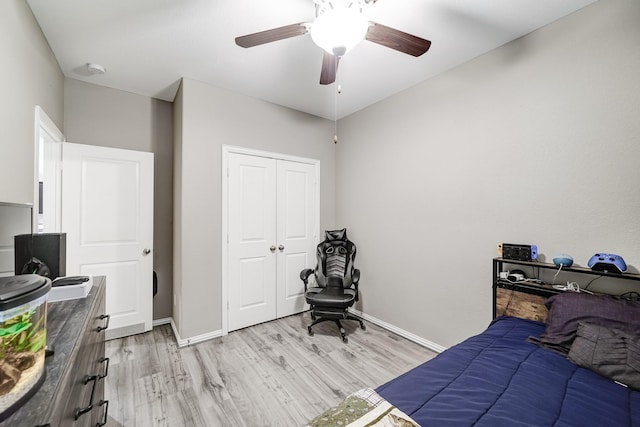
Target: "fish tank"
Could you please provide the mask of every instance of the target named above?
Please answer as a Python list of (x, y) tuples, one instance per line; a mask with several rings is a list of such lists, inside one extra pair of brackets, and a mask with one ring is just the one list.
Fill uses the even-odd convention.
[(45, 362), (47, 297), (51, 287), (51, 281), (47, 278), (32, 274), (7, 277), (0, 277), (0, 421), (7, 418), (21, 406), (38, 390), (45, 378)]

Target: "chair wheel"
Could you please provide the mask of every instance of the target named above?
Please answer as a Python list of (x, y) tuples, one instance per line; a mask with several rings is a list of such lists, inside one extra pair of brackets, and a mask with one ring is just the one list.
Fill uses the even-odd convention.
[(348, 343), (348, 338), (346, 336), (342, 336), (342, 340), (344, 343)]
[(311, 337), (312, 335), (313, 337), (314, 333), (310, 325), (308, 328), (308, 333)]
[(366, 327), (364, 323), (362, 322), (360, 322), (360, 326), (362, 330), (366, 330)]

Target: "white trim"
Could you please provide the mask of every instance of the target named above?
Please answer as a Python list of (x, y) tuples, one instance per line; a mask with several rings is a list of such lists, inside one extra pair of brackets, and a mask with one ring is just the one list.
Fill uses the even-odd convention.
[(440, 353), (446, 350), (447, 348), (435, 343), (418, 336), (412, 333), (397, 327), (360, 311), (351, 308), (348, 310), (356, 316), (392, 332), (400, 336), (425, 347), (437, 353)]
[[(366, 321), (374, 324), (384, 329), (394, 333), (404, 338), (416, 343), (437, 353), (443, 353), (447, 348), (418, 336), (360, 311), (350, 308), (349, 312), (358, 317)], [(180, 338), (177, 328), (172, 318), (154, 319), (153, 324), (154, 327), (166, 324), (170, 324), (172, 328), (178, 347), (179, 348), (221, 337), (226, 334), (221, 329), (193, 337), (184, 339)]]
[(154, 327), (172, 323), (173, 319), (170, 317), (166, 317), (168, 318), (155, 319), (153, 320), (152, 325)]
[(40, 159), (40, 139), (41, 133), (47, 133), (52, 141), (65, 142), (66, 140), (64, 135), (41, 107), (37, 104), (35, 107), (34, 132), (34, 184), (32, 220), (32, 232), (36, 233), (38, 229), (39, 195), (39, 181)]
[(228, 156), (231, 151), (229, 147), (222, 145), (222, 178), (221, 229), (221, 254), (222, 258), (221, 265), (221, 315), (222, 335), (228, 334), (228, 287), (227, 283), (228, 279), (228, 254), (227, 252), (228, 246), (228, 162), (229, 164)]
[(316, 175), (316, 198), (315, 202), (317, 210), (314, 227), (317, 241), (319, 239), (320, 227), (320, 166), (321, 168), (320, 160), (289, 155), (285, 154), (270, 152), (222, 144), (222, 202), (221, 215), (222, 219), (221, 232), (222, 259), (221, 284), (221, 302), (222, 324), (221, 335), (227, 335), (228, 331), (228, 225), (228, 155), (232, 153), (250, 155), (315, 165)]
[(208, 333), (195, 336), (190, 338), (182, 339), (179, 334), (176, 326), (172, 318), (170, 318), (170, 324), (172, 328), (173, 332), (175, 336), (178, 348), (182, 348), (191, 345), (210, 340), (216, 338), (222, 337), (223, 335), (221, 330), (213, 331)]
[(260, 150), (256, 150), (243, 147), (227, 145), (222, 145), (223, 162), (225, 156), (230, 153), (241, 154), (263, 157), (275, 159), (279, 160), (283, 160), (316, 165), (319, 165), (320, 161), (316, 159), (302, 157)]

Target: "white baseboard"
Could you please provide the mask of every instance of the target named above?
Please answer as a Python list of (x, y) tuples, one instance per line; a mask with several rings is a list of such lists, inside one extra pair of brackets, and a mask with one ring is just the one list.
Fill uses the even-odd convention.
[[(360, 311), (353, 309), (349, 309), (349, 312), (367, 321), (383, 328), (400, 336), (425, 347), (437, 353), (440, 353), (447, 349), (447, 348), (418, 336), (374, 317)], [(181, 338), (172, 317), (153, 320), (154, 327), (166, 324), (170, 324), (172, 328), (178, 347), (180, 348), (223, 336), (222, 331), (218, 330), (185, 339)]]
[(166, 317), (168, 318), (155, 319), (153, 320), (152, 325), (154, 327), (160, 326), (165, 324), (169, 324), (174, 320), (170, 317)]
[(178, 348), (184, 347), (209, 340), (215, 338), (221, 337), (223, 335), (221, 330), (214, 331), (192, 337), (183, 339), (178, 332), (177, 328), (172, 318), (166, 318), (154, 320), (154, 326), (157, 326), (169, 323), (171, 325), (177, 344)]
[(349, 311), (356, 316), (392, 332), (409, 340), (425, 347), (437, 353), (440, 353), (447, 349), (447, 348), (425, 339), (407, 331), (390, 324), (367, 314), (357, 310), (350, 308)]

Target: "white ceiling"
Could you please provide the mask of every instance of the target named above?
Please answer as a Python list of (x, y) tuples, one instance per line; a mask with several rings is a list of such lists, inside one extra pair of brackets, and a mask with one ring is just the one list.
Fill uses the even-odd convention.
[[(340, 60), (338, 76), (342, 89), (336, 114), (336, 85), (321, 86), (319, 81), (322, 52), (312, 41), (309, 34), (247, 49), (239, 47), (234, 42), (235, 37), (303, 21), (313, 22), (316, 9), (311, 0), (27, 0), (66, 77), (173, 102), (180, 78), (186, 77), (332, 120), (346, 116), (530, 32), (585, 6), (597, 0), (380, 0), (367, 10), (368, 19), (430, 40), (433, 44), (427, 53), (416, 58), (364, 40)], [(84, 65), (89, 62), (97, 63), (108, 69), (105, 75), (89, 75)]]

